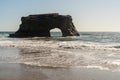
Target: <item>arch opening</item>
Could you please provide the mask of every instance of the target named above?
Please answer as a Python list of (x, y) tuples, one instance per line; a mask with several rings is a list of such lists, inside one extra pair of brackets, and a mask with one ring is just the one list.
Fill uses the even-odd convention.
[(50, 32), (50, 36), (53, 37), (62, 37), (62, 31), (58, 28), (53, 28), (55, 29), (51, 29)]

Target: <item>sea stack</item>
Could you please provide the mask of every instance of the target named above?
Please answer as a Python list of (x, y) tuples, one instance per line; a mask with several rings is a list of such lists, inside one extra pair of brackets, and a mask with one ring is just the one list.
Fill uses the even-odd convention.
[(69, 15), (60, 15), (57, 13), (51, 13), (47, 14), (44, 14), (30, 15), (26, 17), (22, 17), (21, 19), (22, 23), (19, 28), (18, 31), (17, 31), (13, 34), (8, 35), (11, 37), (16, 37), (20, 38), (25, 37), (50, 37), (50, 30), (55, 28), (59, 28), (61, 30), (62, 34), (63, 37), (70, 36), (79, 36), (79, 34), (76, 29), (72, 21), (72, 17)]

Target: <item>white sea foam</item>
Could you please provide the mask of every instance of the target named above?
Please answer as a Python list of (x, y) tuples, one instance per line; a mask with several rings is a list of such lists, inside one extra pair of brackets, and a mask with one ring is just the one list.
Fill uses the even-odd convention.
[(89, 42), (75, 41), (45, 41), (39, 40), (41, 41), (37, 40), (38, 41), (33, 40), (19, 39), (15, 39), (17, 40), (13, 40), (9, 41), (11, 40), (0, 41), (0, 46), (6, 46), (11, 47), (11, 46), (15, 47), (24, 48), (22, 47), (27, 48), (25, 47), (30, 48), (28, 47), (32, 48), (30, 47), (34, 48), (35, 46), (35, 48), (40, 47), (46, 47), (53, 48), (57, 49), (55, 48), (60, 49), (75, 49), (90, 50), (102, 50), (106, 51), (104, 50), (112, 51), (116, 51), (120, 52), (120, 47), (119, 49), (120, 45), (116, 43), (117, 44), (113, 43), (115, 44), (110, 43), (112, 44), (101, 43)]
[(100, 66), (95, 66), (89, 65), (85, 67), (88, 68), (93, 68), (103, 70), (111, 70), (109, 68)]
[(0, 58), (1, 61), (11, 62), (15, 62), (20, 63), (31, 65), (49, 67), (78, 67), (95, 68), (103, 70), (113, 70), (115, 71), (120, 70), (120, 59), (119, 61), (120, 55), (120, 49), (119, 47), (120, 45), (116, 43), (110, 43), (112, 44), (104, 43), (91, 42), (79, 41), (65, 41), (47, 40), (48, 41), (44, 40), (40, 39), (41, 40), (27, 39), (19, 39), (13, 38), (15, 39), (1, 40), (0, 41), (0, 46), (5, 47), (10, 47), (21, 48), (18, 54), (20, 54), (15, 56), (11, 55), (7, 56), (1, 55)]

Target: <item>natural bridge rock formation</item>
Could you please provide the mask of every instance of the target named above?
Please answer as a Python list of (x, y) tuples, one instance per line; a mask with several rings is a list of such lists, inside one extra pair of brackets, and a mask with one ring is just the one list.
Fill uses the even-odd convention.
[(73, 25), (72, 19), (70, 15), (60, 15), (57, 13), (54, 13), (50, 14), (44, 14), (34, 15), (30, 15), (26, 17), (22, 17), (21, 19), (22, 23), (20, 26), (19, 30), (13, 34), (8, 35), (11, 37), (36, 37), (34, 36), (41, 37), (50, 37), (50, 30), (55, 28), (59, 28), (61, 30), (62, 34), (63, 37), (68, 36), (79, 36), (79, 34), (75, 28), (74, 23)]

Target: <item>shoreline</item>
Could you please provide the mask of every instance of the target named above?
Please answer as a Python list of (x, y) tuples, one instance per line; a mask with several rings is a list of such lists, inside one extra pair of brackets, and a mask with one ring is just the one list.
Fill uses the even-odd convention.
[(13, 63), (0, 63), (0, 80), (119, 80), (120, 78), (120, 72), (115, 72), (104, 70), (95, 69), (79, 68), (45, 68), (47, 67), (43, 68), (44, 67), (31, 66), (23, 64)]
[[(120, 80), (119, 61), (116, 60), (120, 58), (119, 57), (120, 55), (116, 52), (114, 53), (110, 51), (105, 51), (105, 50), (97, 52), (99, 51), (97, 50), (88, 50), (90, 51), (85, 50), (73, 49), (67, 45), (65, 44), (69, 44), (67, 42), (59, 43), (55, 43), (51, 41), (46, 43), (44, 46), (42, 45), (44, 42), (35, 42), (31, 40), (30, 42), (27, 40), (18, 40), (20, 41), (14, 43), (14, 40), (12, 43), (11, 41), (7, 43), (3, 41), (0, 47), (0, 80)], [(101, 62), (107, 61), (106, 60), (108, 61), (100, 65), (100, 66), (104, 67), (104, 66), (109, 68), (111, 70), (101, 70), (96, 68), (96, 64), (99, 68), (100, 61)], [(95, 63), (95, 68), (94, 66), (90, 67), (91, 66), (83, 68), (79, 67), (79, 65), (81, 66), (93, 65), (91, 64)], [(63, 65), (68, 66), (64, 68), (62, 67), (59, 67)], [(50, 44), (54, 44), (56, 45), (52, 46), (49, 47)], [(86, 49), (87, 46), (83, 46), (81, 47)], [(76, 67), (68, 67), (72, 65)], [(26, 63), (30, 63), (32, 65), (30, 65)], [(117, 44), (118, 48), (119, 50), (119, 46)], [(56, 67), (51, 67), (53, 66), (58, 66)], [(115, 70), (117, 72), (112, 72)], [(59, 46), (57, 49), (56, 46)], [(77, 47), (74, 45), (73, 45), (73, 46)], [(43, 66), (38, 66), (41, 65)], [(78, 67), (75, 66), (77, 65)], [(60, 46), (60, 50), (59, 48)]]

